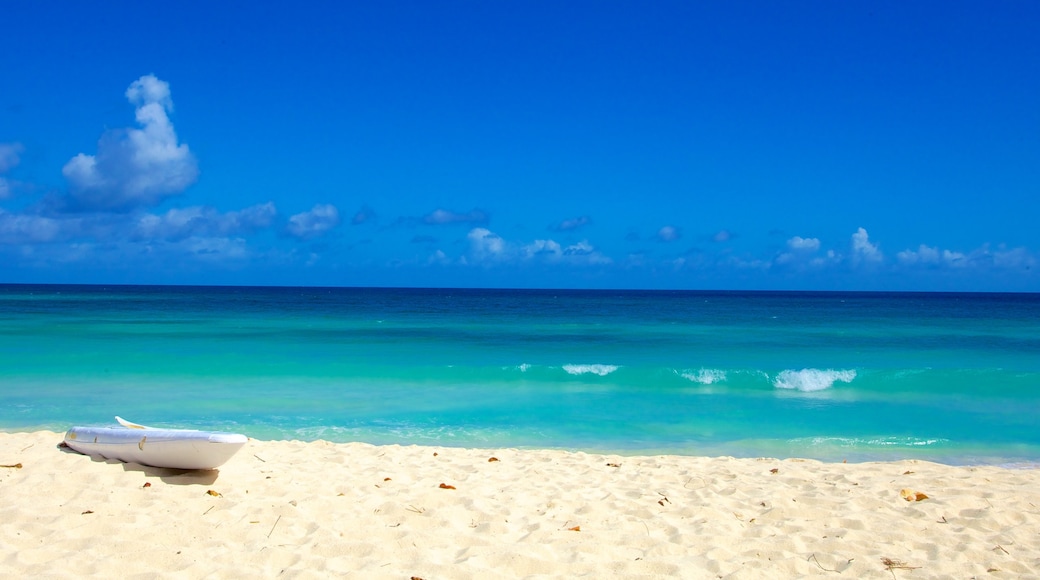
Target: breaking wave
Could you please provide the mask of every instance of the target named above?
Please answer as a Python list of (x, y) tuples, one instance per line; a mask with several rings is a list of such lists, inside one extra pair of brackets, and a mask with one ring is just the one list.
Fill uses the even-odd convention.
[(832, 387), (835, 382), (851, 383), (856, 376), (856, 370), (837, 370), (803, 369), (799, 371), (791, 370), (785, 370), (779, 373), (773, 381), (774, 387), (782, 389), (792, 389), (807, 392), (824, 390)]
[(571, 364), (567, 364), (562, 367), (567, 373), (573, 375), (594, 374), (600, 376), (605, 376), (617, 370), (619, 367), (615, 365), (595, 364), (587, 364), (583, 365)]
[(687, 380), (705, 385), (709, 385), (725, 381), (727, 376), (725, 371), (714, 369), (701, 369), (698, 371), (685, 371), (680, 375)]

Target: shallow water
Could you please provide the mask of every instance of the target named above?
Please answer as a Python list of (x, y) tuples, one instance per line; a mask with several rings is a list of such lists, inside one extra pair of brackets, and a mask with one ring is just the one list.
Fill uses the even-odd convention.
[(73, 424), (109, 424), (115, 414), (145, 424), (235, 430), (255, 437), (499, 447), (503, 446), (747, 456), (796, 456), (835, 460), (919, 458), (954, 463), (1040, 462), (1040, 294), (801, 293), (54, 286), (0, 285), (0, 429), (64, 429)]

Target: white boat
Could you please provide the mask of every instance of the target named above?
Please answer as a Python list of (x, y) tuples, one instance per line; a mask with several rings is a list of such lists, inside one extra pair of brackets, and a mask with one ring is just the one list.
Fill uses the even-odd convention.
[(228, 461), (247, 441), (247, 437), (240, 434), (177, 429), (150, 428), (115, 417), (122, 427), (73, 427), (65, 433), (64, 442), (69, 448), (86, 455), (157, 467), (181, 469), (214, 469)]

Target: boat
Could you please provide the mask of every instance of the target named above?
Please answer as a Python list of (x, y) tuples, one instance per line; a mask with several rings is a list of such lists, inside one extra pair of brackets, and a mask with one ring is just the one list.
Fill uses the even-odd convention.
[(249, 440), (245, 435), (230, 433), (180, 429), (153, 428), (127, 421), (117, 416), (116, 420), (122, 427), (74, 426), (65, 433), (64, 444), (75, 451), (86, 455), (155, 467), (194, 470), (214, 469), (226, 463)]

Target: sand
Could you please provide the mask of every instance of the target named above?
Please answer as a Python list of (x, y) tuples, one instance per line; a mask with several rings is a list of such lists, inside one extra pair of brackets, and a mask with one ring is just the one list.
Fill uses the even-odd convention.
[[(57, 447), (61, 433), (0, 433), (0, 577), (220, 577), (453, 579), (457, 578), (586, 577), (781, 578), (824, 576), (851, 578), (1040, 577), (1040, 470), (949, 466), (917, 461), (849, 464), (796, 460), (713, 458), (678, 456), (631, 457), (542, 450), (482, 449), (253, 440), (220, 471), (178, 471), (96, 460)], [(905, 489), (926, 494), (928, 499), (907, 502), (900, 494)]]

